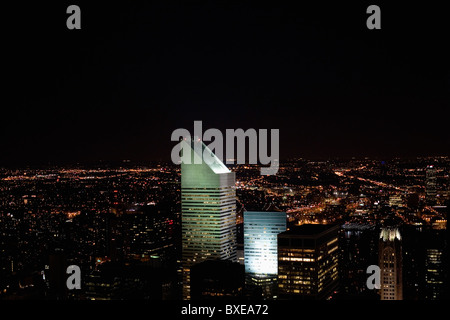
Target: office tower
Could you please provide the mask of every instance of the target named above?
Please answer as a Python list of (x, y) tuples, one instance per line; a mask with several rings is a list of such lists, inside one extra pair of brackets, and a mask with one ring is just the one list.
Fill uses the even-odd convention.
[(425, 241), (426, 237), (424, 237), (425, 229), (423, 225), (404, 224), (401, 229), (402, 245), (402, 271), (403, 291), (402, 289), (403, 300), (422, 300), (425, 296), (424, 290), (425, 282), (425, 246), (426, 242)]
[(277, 240), (277, 235), (282, 232), (286, 231), (286, 213), (282, 212), (268, 212), (246, 211), (244, 214), (244, 248), (245, 270), (246, 273), (262, 276), (276, 275), (278, 271)]
[(247, 285), (250, 288), (260, 287), (263, 298), (273, 298), (275, 295), (275, 288), (278, 270), (278, 254), (277, 237), (279, 233), (286, 231), (286, 213), (282, 212), (254, 211), (246, 211), (244, 214), (244, 252), (246, 279)]
[(426, 292), (426, 299), (433, 300), (438, 299), (441, 293), (444, 281), (443, 280), (443, 273), (445, 272), (442, 268), (442, 260), (443, 250), (436, 248), (430, 248), (426, 250), (425, 272)]
[[(185, 140), (181, 142), (183, 147), (182, 152), (190, 152), (191, 163), (181, 163), (182, 243), (183, 289), (183, 299), (190, 299), (190, 269), (192, 265), (210, 259), (215, 259), (236, 261), (236, 222), (235, 173), (230, 171), (200, 140), (190, 141)], [(207, 154), (209, 161), (204, 160), (202, 156)], [(189, 157), (184, 153), (182, 157)]]
[(281, 299), (328, 299), (338, 285), (338, 258), (339, 254), (338, 243), (339, 226), (331, 225), (305, 224), (284, 232), (278, 234), (278, 297)]
[(425, 183), (426, 201), (427, 205), (435, 205), (436, 201), (437, 188), (436, 175), (436, 170), (434, 166), (433, 165), (429, 165), (426, 169), (426, 179)]
[(381, 300), (403, 300), (402, 267), (402, 257), (401, 236), (397, 227), (384, 227), (381, 231), (379, 241), (379, 265), (381, 270), (380, 279), (381, 288), (380, 293)]
[(191, 269), (191, 300), (222, 300), (239, 298), (243, 296), (244, 288), (244, 266), (238, 263), (227, 260), (208, 260), (201, 263), (193, 265)]
[(67, 299), (68, 291), (66, 284), (66, 281), (68, 276), (66, 272), (68, 266), (66, 253), (60, 248), (56, 248), (49, 256), (48, 272), (46, 270), (46, 279), (48, 279), (49, 296), (56, 299)]
[(167, 268), (161, 267), (155, 267), (144, 263), (133, 261), (125, 262), (106, 262), (97, 266), (95, 270), (88, 274), (84, 283), (85, 297), (91, 300), (114, 300), (131, 299), (160, 300), (167, 299), (174, 296), (173, 292), (173, 288), (176, 281), (176, 273)]
[(448, 269), (445, 259), (446, 242), (446, 230), (436, 230), (430, 229), (425, 232), (424, 242), (425, 250), (425, 265), (424, 269), (425, 273), (425, 288), (424, 292), (426, 300), (439, 300), (444, 298), (446, 283), (445, 279)]
[(373, 225), (365, 224), (355, 224), (349, 223), (342, 226), (343, 231), (339, 239), (339, 247), (341, 253), (339, 263), (339, 296), (336, 298), (343, 299), (363, 298), (366, 299), (378, 299), (378, 294), (367, 288), (366, 281), (368, 276), (367, 271), (367, 267), (371, 265), (378, 265), (378, 249), (379, 231)]

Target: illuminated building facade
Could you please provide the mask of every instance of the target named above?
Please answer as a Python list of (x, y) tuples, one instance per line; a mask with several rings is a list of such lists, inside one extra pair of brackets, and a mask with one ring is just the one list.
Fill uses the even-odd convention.
[(286, 214), (283, 212), (264, 212), (248, 211), (244, 213), (244, 248), (245, 272), (261, 276), (276, 275), (278, 271), (277, 242), (277, 235), (282, 232), (286, 231)]
[(426, 250), (425, 272), (426, 292), (426, 300), (436, 300), (440, 298), (441, 293), (444, 282), (443, 277), (444, 270), (442, 270), (442, 262), (443, 250), (435, 248), (431, 248)]
[(429, 205), (435, 205), (436, 201), (437, 189), (436, 174), (436, 170), (434, 166), (433, 165), (429, 165), (426, 169), (426, 179), (425, 183), (426, 183), (425, 189), (426, 195), (426, 203)]
[(427, 231), (427, 236), (425, 239), (425, 257), (424, 261), (425, 263), (424, 268), (425, 286), (424, 291), (426, 300), (440, 300), (445, 299), (445, 289), (449, 287), (446, 280), (448, 272), (448, 263), (445, 256), (448, 249), (446, 234), (447, 230), (434, 230), (432, 229)]
[[(190, 270), (193, 265), (211, 259), (227, 260), (236, 261), (236, 207), (235, 184), (235, 173), (230, 171), (200, 140), (190, 141), (183, 140), (183, 152), (190, 151), (191, 163), (181, 163), (181, 194), (182, 228), (182, 254), (183, 276), (183, 299), (190, 300)], [(211, 161), (206, 162), (203, 158), (206, 153)]]
[(244, 252), (246, 279), (247, 287), (261, 287), (263, 297), (273, 298), (275, 294), (274, 289), (275, 289), (278, 270), (278, 256), (277, 235), (282, 232), (286, 231), (286, 213), (282, 212), (254, 211), (246, 211), (244, 214)]
[(338, 261), (339, 257), (338, 240), (339, 226), (331, 225), (305, 224), (279, 234), (278, 237), (278, 297), (281, 299), (327, 299), (333, 292), (338, 284)]
[(386, 227), (381, 230), (379, 242), (379, 265), (381, 270), (380, 279), (380, 294), (381, 300), (403, 300), (402, 261), (402, 257), (401, 236), (399, 230), (394, 227)]

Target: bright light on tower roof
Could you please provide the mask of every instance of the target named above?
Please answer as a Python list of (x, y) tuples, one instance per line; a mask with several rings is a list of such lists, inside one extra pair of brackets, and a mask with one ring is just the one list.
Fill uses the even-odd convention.
[(383, 228), (381, 231), (380, 235), (380, 239), (381, 239), (384, 241), (393, 241), (396, 239), (401, 240), (401, 236), (399, 231), (398, 228)]

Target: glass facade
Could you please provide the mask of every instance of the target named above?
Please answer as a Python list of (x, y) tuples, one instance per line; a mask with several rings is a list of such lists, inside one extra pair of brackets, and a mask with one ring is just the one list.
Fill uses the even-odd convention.
[[(190, 164), (181, 163), (181, 201), (182, 223), (182, 254), (183, 276), (183, 299), (190, 300), (190, 271), (192, 266), (209, 259), (215, 259), (236, 261), (236, 216), (235, 173), (230, 171), (222, 164), (217, 163), (213, 166), (199, 159), (202, 155), (198, 155), (193, 145), (197, 143), (203, 144), (199, 150), (205, 150), (206, 146), (201, 141), (197, 142), (183, 142), (189, 145), (184, 148), (191, 148), (193, 158)], [(215, 157), (216, 162), (221, 161)], [(220, 167), (219, 172), (215, 167)]]
[(280, 299), (326, 299), (332, 294), (338, 283), (338, 262), (339, 258), (338, 241), (338, 226), (318, 225), (304, 225), (282, 233), (278, 237), (278, 291)]
[(286, 213), (282, 212), (258, 212), (248, 211), (244, 213), (244, 248), (245, 270), (247, 273), (262, 277), (265, 276), (276, 275), (278, 272), (278, 261), (277, 235), (286, 230)]

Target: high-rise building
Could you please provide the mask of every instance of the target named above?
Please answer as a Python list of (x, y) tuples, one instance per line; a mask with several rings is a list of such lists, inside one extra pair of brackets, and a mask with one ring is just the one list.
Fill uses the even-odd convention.
[(402, 257), (401, 236), (397, 227), (384, 227), (381, 231), (379, 241), (379, 264), (381, 273), (380, 276), (380, 294), (381, 300), (403, 300), (402, 262)]
[(46, 272), (48, 281), (49, 291), (49, 296), (56, 299), (67, 299), (68, 295), (68, 289), (66, 284), (67, 276), (66, 272), (68, 265), (66, 252), (60, 248), (55, 248), (53, 252), (49, 256), (48, 272)]
[(378, 299), (378, 294), (367, 288), (366, 281), (368, 276), (367, 271), (367, 267), (371, 265), (378, 265), (378, 245), (379, 231), (375, 226), (367, 224), (355, 224), (349, 223), (343, 225), (339, 240), (340, 255), (339, 266), (339, 292), (338, 299), (351, 299), (355, 298), (374, 299)]
[(244, 252), (246, 279), (247, 286), (252, 287), (257, 286), (261, 288), (263, 297), (272, 298), (275, 296), (275, 288), (278, 270), (278, 256), (277, 235), (282, 232), (286, 231), (286, 213), (282, 212), (256, 211), (246, 211), (244, 214)]
[(429, 205), (435, 205), (436, 201), (437, 189), (436, 168), (432, 165), (428, 165), (426, 169), (426, 182), (425, 180), (426, 203)]
[[(236, 209), (235, 186), (235, 173), (230, 171), (200, 140), (182, 140), (182, 152), (189, 152), (191, 161), (181, 164), (182, 242), (183, 288), (183, 299), (190, 299), (190, 270), (193, 265), (209, 259), (229, 260), (236, 261)], [(190, 157), (183, 153), (182, 157)]]
[[(424, 289), (425, 277), (424, 272), (426, 244), (424, 235), (425, 231), (423, 225), (404, 224), (401, 229), (402, 244), (402, 262), (403, 300), (419, 300), (424, 299)], [(378, 239), (379, 237), (379, 231), (378, 233)]]
[(333, 225), (305, 224), (284, 232), (278, 234), (278, 298), (283, 299), (327, 299), (334, 291), (338, 284), (338, 263), (339, 253), (338, 246), (339, 226)]
[(286, 213), (282, 212), (266, 212), (246, 211), (244, 214), (244, 248), (245, 272), (248, 273), (261, 276), (276, 275), (278, 272), (277, 239), (277, 235), (282, 232), (286, 231)]
[(426, 249), (425, 274), (425, 280), (427, 288), (426, 294), (426, 298), (432, 300), (438, 299), (444, 282), (442, 278), (443, 278), (443, 271), (441, 267), (442, 261), (443, 250), (441, 249), (429, 248), (431, 249)]
[(424, 268), (425, 288), (424, 292), (426, 300), (439, 300), (444, 299), (444, 295), (446, 286), (446, 282), (445, 280), (448, 269), (445, 259), (446, 241), (445, 237), (446, 235), (446, 230), (436, 230), (430, 229), (425, 232), (426, 236), (424, 240), (425, 250)]

